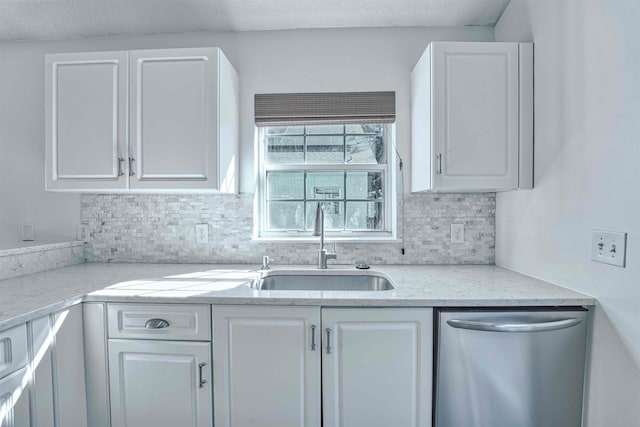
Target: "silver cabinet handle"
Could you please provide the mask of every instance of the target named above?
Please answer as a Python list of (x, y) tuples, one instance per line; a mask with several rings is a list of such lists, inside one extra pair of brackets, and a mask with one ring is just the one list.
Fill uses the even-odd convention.
[(442, 154), (438, 154), (437, 159), (438, 157), (438, 165), (437, 174), (442, 174)]
[(326, 350), (326, 354), (331, 354), (331, 347), (330, 342), (331, 330), (332, 329), (328, 328), (326, 330), (327, 341)]
[(118, 177), (123, 176), (124, 176), (124, 173), (122, 167), (123, 163), (125, 159), (121, 157), (119, 157), (117, 158), (118, 162)]
[(162, 329), (166, 328), (170, 326), (170, 324), (167, 320), (156, 318), (152, 318), (154, 319), (149, 319), (145, 324), (145, 329)]
[(199, 371), (199, 388), (204, 388), (204, 386), (207, 382), (207, 381), (203, 379), (203, 369), (206, 365), (206, 363), (199, 363), (198, 367)]
[(134, 161), (135, 163), (135, 158), (131, 157), (128, 158), (129, 166), (129, 176), (135, 176), (135, 172), (133, 166)]
[(316, 325), (311, 325), (311, 351), (315, 351), (316, 349), (315, 337), (315, 333)]
[(581, 319), (572, 318), (555, 321), (530, 323), (506, 323), (486, 322), (469, 320), (451, 319), (446, 323), (455, 328), (496, 332), (536, 332), (558, 330), (572, 327), (581, 323)]

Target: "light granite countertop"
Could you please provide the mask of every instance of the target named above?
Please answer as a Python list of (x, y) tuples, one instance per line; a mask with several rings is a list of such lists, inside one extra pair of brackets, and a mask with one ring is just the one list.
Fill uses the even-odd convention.
[[(370, 272), (377, 272), (391, 279), (395, 289), (375, 292), (351, 291), (276, 291), (258, 290), (249, 286), (261, 275), (255, 265), (160, 264), (99, 264), (87, 263), (0, 281), (0, 331), (83, 301), (104, 302), (200, 303), (211, 304), (260, 304), (283, 305), (364, 306), (500, 307), (517, 306), (583, 306), (596, 304), (595, 298), (495, 266), (481, 265), (386, 265), (372, 266)], [(353, 266), (332, 265), (320, 274), (356, 271)], [(273, 270), (310, 270), (317, 272), (314, 266), (274, 266)]]
[(84, 243), (80, 241), (22, 241), (18, 242), (0, 242), (0, 257), (4, 256), (17, 255), (28, 253), (45, 251), (70, 247), (79, 247), (84, 245)]

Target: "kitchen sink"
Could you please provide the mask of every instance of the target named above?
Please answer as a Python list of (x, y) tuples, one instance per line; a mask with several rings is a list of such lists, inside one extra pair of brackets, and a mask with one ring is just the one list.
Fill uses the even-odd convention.
[(357, 271), (339, 272), (335, 271), (321, 272), (311, 271), (307, 272), (295, 271), (291, 272), (281, 271), (265, 272), (256, 285), (256, 288), (261, 290), (304, 291), (385, 291), (394, 289), (393, 285), (389, 279), (385, 277), (380, 273), (374, 272), (361, 272)]

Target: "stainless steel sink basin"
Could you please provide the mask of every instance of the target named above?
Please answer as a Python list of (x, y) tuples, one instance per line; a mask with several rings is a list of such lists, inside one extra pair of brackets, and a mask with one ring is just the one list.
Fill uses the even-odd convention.
[(395, 289), (390, 281), (379, 273), (369, 272), (296, 272), (272, 271), (264, 274), (257, 284), (257, 288), (261, 290), (306, 291), (383, 291)]

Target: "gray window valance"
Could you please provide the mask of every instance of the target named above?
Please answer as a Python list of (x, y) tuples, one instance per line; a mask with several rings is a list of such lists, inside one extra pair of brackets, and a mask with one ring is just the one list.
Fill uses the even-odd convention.
[(344, 123), (348, 124), (365, 123), (395, 123), (395, 92), (342, 92), (340, 93), (305, 93), (255, 94), (255, 122), (257, 126), (309, 125), (320, 124), (337, 124)]

